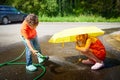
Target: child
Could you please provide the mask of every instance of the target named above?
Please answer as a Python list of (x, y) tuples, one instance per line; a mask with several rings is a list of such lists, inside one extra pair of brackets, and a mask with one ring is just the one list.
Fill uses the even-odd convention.
[[(33, 65), (32, 64), (32, 54), (31, 53), (33, 53), (35, 55), (37, 55), (37, 52), (41, 53), (40, 46), (37, 39), (37, 35), (36, 28), (38, 26), (39, 20), (38, 22), (38, 17), (34, 14), (29, 14), (25, 19), (22, 24), (21, 30), (21, 34), (24, 44), (26, 48), (26, 69), (30, 71), (35, 71), (37, 68)], [(39, 64), (41, 61), (39, 60), (43, 60), (38, 57)]]
[(82, 63), (87, 64), (91, 64), (94, 65), (90, 68), (93, 70), (96, 70), (102, 68), (104, 65), (103, 60), (105, 59), (106, 53), (105, 49), (103, 45), (98, 38), (94, 37), (89, 37), (88, 34), (81, 34), (83, 35), (78, 35), (76, 38), (76, 49), (80, 51), (82, 52), (80, 53), (82, 53), (87, 57), (89, 58), (86, 60), (82, 60)]

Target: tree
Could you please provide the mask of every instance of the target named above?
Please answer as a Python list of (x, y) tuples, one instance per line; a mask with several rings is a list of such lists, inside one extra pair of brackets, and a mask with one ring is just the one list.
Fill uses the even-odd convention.
[(42, 1), (41, 2), (41, 6), (40, 13), (41, 15), (45, 15), (50, 17), (53, 16), (57, 16), (58, 14), (58, 8), (57, 1), (55, 0), (44, 0)]
[(57, 16), (62, 16), (62, 17), (71, 15), (75, 16), (84, 15), (98, 15), (108, 18), (115, 17), (119, 17), (120, 15), (120, 0), (26, 0), (28, 1), (24, 0), (1, 0), (0, 2), (1, 4), (5, 4), (13, 6), (20, 10), (21, 10), (26, 13), (34, 13), (38, 15), (45, 16), (50, 16), (48, 17)]

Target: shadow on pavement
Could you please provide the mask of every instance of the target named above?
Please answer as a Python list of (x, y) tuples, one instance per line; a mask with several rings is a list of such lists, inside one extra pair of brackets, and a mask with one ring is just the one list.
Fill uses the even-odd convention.
[(105, 68), (110, 68), (118, 66), (120, 66), (120, 61), (116, 59), (111, 58), (107, 58), (107, 56), (104, 62), (105, 64)]
[[(113, 54), (112, 49), (107, 49), (107, 54), (106, 58), (104, 62), (105, 63), (105, 67), (99, 70), (95, 71), (94, 71), (89, 68), (93, 65), (85, 65), (78, 61), (80, 59), (85, 59), (86, 57), (82, 55), (81, 55), (79, 51), (75, 50), (75, 44), (73, 43), (65, 43), (65, 47), (63, 48), (61, 44), (54, 44), (48, 43), (48, 41), (51, 36), (47, 35), (49, 36), (45, 36), (39, 39), (40, 45), (41, 45), (41, 49), (44, 55), (46, 55), (50, 56), (50, 59), (44, 63), (44, 65), (46, 68), (46, 72), (44, 76), (40, 79), (38, 80), (119, 80), (120, 78), (119, 74), (120, 72), (120, 60), (117, 59)], [(30, 72), (26, 71), (25, 66), (26, 65), (5, 65), (7, 66), (0, 67), (0, 80), (32, 80), (43, 71), (39, 68), (38, 69), (38, 70), (34, 72)], [(20, 55), (23, 51), (24, 50), (24, 46), (21, 41), (20, 43), (13, 44), (3, 49), (5, 50), (0, 51), (0, 63), (8, 61), (13, 59)], [(25, 62), (25, 55), (24, 55), (16, 62)], [(36, 57), (37, 56), (33, 56), (33, 61), (34, 63), (38, 63)], [(106, 42), (104, 41), (102, 42), (106, 45), (104, 46), (107, 47)], [(104, 40), (103, 37), (99, 37), (102, 39), (100, 40)]]

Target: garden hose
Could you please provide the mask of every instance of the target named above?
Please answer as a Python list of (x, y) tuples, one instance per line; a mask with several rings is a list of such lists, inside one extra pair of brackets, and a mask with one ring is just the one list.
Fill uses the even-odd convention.
[[(26, 63), (24, 62), (15, 62), (18, 60), (24, 55), (25, 51), (25, 50), (20, 54), (22, 55), (20, 55), (16, 58), (12, 60), (4, 62), (5, 63), (0, 63), (0, 67), (7, 65), (26, 65)], [(35, 77), (33, 80), (37, 80), (42, 77), (43, 77), (43, 76), (46, 72), (46, 68), (41, 64), (37, 64), (33, 63), (33, 65), (37, 66), (35, 67), (40, 67), (42, 70), (41, 74)], [(44, 57), (43, 55), (42, 57)]]

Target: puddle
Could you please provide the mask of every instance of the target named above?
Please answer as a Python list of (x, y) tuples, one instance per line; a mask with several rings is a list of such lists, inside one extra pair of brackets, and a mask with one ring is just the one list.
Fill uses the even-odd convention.
[[(65, 47), (64, 48), (60, 45), (62, 44), (52, 44), (47, 42), (48, 40), (51, 36), (45, 36), (39, 41), (40, 43), (41, 49), (44, 55), (48, 55), (50, 58), (48, 62), (47, 60), (44, 64), (45, 68), (46, 66), (46, 71), (45, 75), (39, 80), (119, 80), (120, 78), (119, 74), (117, 73), (120, 73), (120, 61), (114, 58), (114, 56), (110, 54), (115, 52), (109, 51), (111, 50), (107, 51), (107, 54), (105, 62), (105, 66), (104, 68), (97, 71), (93, 71), (89, 68), (93, 65), (85, 65), (80, 62), (78, 62), (79, 58), (84, 59), (86, 58), (84, 56), (80, 54), (80, 52), (75, 50), (75, 44), (73, 43), (65, 43)], [(25, 68), (25, 65), (9, 65), (0, 68), (0, 80), (32, 80), (38, 75), (43, 71), (39, 68), (38, 71), (30, 73), (27, 72)], [(20, 43), (13, 44), (14, 46), (7, 48), (7, 49), (0, 52), (0, 63), (7, 61), (8, 61), (15, 58), (21, 54), (24, 49), (24, 44), (23, 46), (22, 42), (18, 42)], [(23, 57), (16, 62), (25, 62), (25, 54)], [(37, 60), (35, 56), (33, 56), (33, 62), (36, 63), (37, 63)], [(109, 29), (107, 33), (111, 32), (110, 31)], [(112, 32), (114, 31), (112, 28)], [(116, 28), (115, 30), (117, 30)]]

